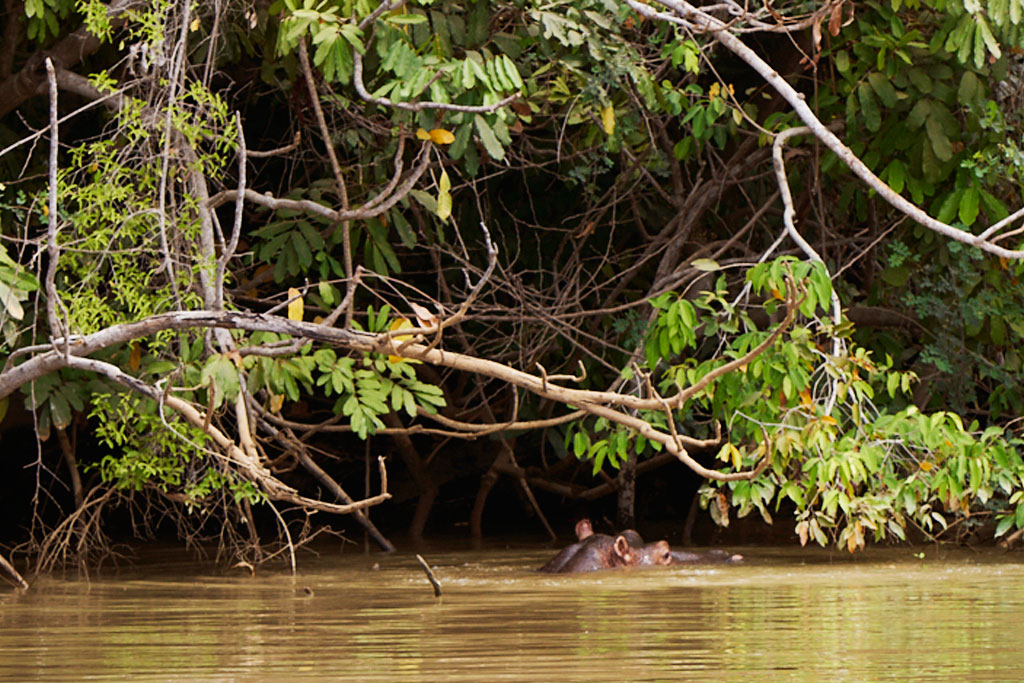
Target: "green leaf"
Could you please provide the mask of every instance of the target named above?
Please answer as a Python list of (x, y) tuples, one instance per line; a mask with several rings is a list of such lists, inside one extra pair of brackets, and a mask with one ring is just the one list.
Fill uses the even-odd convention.
[(911, 83), (923, 94), (927, 94), (931, 93), (934, 85), (932, 80), (924, 70), (919, 67), (912, 67), (906, 72)]
[(297, 231), (292, 233), (292, 244), (298, 259), (299, 264), (303, 270), (308, 269), (312, 263), (312, 255), (308, 244), (303, 236), (300, 232)]
[(500, 59), (506, 74), (513, 87), (514, 90), (521, 90), (524, 86), (523, 82), (516, 66), (508, 56), (502, 55)]
[(906, 119), (906, 124), (912, 129), (920, 128), (924, 125), (929, 115), (931, 106), (931, 100), (923, 99), (917, 102), (911, 110)]
[(1002, 316), (998, 315), (988, 317), (992, 343), (998, 346), (1003, 346), (1006, 342), (1006, 326)]
[(883, 172), (882, 176), (890, 187), (897, 193), (902, 193), (904, 188), (905, 174), (905, 169), (903, 163), (898, 160), (893, 160), (886, 168)]
[(408, 248), (413, 248), (417, 243), (417, 239), (415, 234), (412, 229), (410, 224), (399, 209), (395, 208), (391, 210), (392, 223), (395, 227), (404, 246)]
[(881, 113), (873, 91), (867, 83), (861, 83), (858, 87), (857, 91), (865, 126), (869, 131), (876, 132), (881, 128)]
[(1015, 520), (1014, 516), (1007, 516), (999, 520), (993, 537), (998, 538), (1006, 533), (1014, 524)]
[(426, 192), (421, 190), (410, 190), (409, 195), (413, 197), (419, 203), (432, 213), (436, 213), (437, 207), (437, 203), (434, 197)]
[(882, 74), (877, 72), (873, 72), (868, 75), (868, 81), (871, 87), (885, 106), (890, 108), (895, 106), (898, 102), (898, 95), (889, 78)]
[(1009, 212), (1005, 205), (998, 199), (982, 188), (980, 194), (981, 204), (990, 220), (993, 222), (997, 222), (1007, 217)]
[[(996, 59), (999, 59), (1002, 55), (998, 42), (995, 38), (984, 15), (980, 14), (976, 16), (977, 26), (977, 32), (981, 37), (990, 54)], [(980, 69), (984, 64), (984, 59), (981, 65), (977, 65)]]
[(483, 116), (476, 114), (474, 120), (475, 124), (481, 140), (488, 154), (495, 160), (500, 161), (504, 159), (505, 155), (505, 151), (496, 137), (492, 129)]
[(844, 73), (848, 72), (850, 68), (850, 61), (848, 53), (845, 51), (840, 51), (834, 56), (834, 61), (836, 68), (840, 73)]
[(56, 428), (63, 430), (71, 424), (71, 412), (70, 407), (67, 401), (59, 391), (56, 391), (51, 394), (49, 402), (51, 416), (53, 424)]
[(385, 20), (389, 23), (396, 25), (413, 25), (425, 23), (429, 20), (425, 15), (417, 14), (398, 14), (385, 17)]
[(964, 190), (954, 190), (943, 200), (936, 217), (940, 221), (944, 223), (950, 223), (957, 214), (959, 207), (961, 194)]
[(958, 215), (961, 222), (968, 227), (973, 224), (978, 215), (979, 207), (980, 194), (977, 186), (972, 186), (965, 189), (962, 193), (959, 202)]
[(966, 71), (962, 77), (957, 92), (957, 101), (962, 105), (967, 106), (974, 103), (979, 100), (984, 91), (984, 87), (976, 75), (970, 71)]
[(925, 129), (931, 147), (936, 159), (943, 162), (951, 161), (953, 155), (952, 144), (944, 131), (938, 116), (929, 116), (925, 124)]
[[(213, 408), (217, 409), (227, 400), (234, 400), (240, 388), (240, 382), (238, 373), (233, 361), (223, 355), (219, 354), (209, 358), (201, 373), (200, 382), (204, 387), (208, 387), (212, 379), (214, 387)], [(298, 400), (297, 394), (292, 400)], [(289, 376), (285, 375), (286, 384)]]

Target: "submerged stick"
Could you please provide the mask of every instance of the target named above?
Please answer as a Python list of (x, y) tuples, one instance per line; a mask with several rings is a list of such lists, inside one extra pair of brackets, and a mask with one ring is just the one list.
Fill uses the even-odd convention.
[[(8, 562), (4, 556), (0, 553), (0, 568), (7, 572), (14, 580), (19, 587), (25, 590), (29, 590), (29, 585), (23, 578), (10, 562)], [(435, 594), (439, 596), (439, 587), (437, 587), (435, 582)]]
[(433, 588), (435, 597), (441, 597), (441, 587), (432, 570), (428, 564), (421, 555), (416, 554), (416, 558), (420, 564)]

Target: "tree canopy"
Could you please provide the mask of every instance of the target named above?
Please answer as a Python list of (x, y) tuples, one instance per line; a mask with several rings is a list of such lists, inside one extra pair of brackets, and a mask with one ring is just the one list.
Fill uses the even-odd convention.
[[(418, 498), (409, 529), (420, 536), (441, 487), (460, 477), (477, 479), (475, 499), (460, 512), (479, 537), (489, 491), (506, 475), (551, 532), (541, 492), (583, 502), (616, 493), (620, 524), (632, 525), (638, 476), (685, 466), (704, 479), (698, 501), (720, 525), (756, 511), (768, 522), (784, 514), (801, 540), (856, 550), (873, 540), (1019, 535), (1024, 526), (1024, 474), (1018, 418), (1024, 408), (1022, 263), (1021, 0), (917, 0), (691, 4), (683, 0), (509, 0), (223, 2), (6, 0), (0, 61), (0, 312), (3, 406), (24, 406), (42, 448), (16, 457), (40, 471), (29, 531), (41, 568), (107, 548), (101, 519), (116, 504), (138, 507), (141, 519), (171, 519), (189, 541), (212, 539), (250, 563), (266, 557), (254, 515), (276, 519), (276, 542), (291, 550), (329, 524), (329, 514), (351, 514), (385, 549), (391, 546), (364, 511), (401, 494)], [(77, 433), (88, 434), (95, 447), (77, 448)]]

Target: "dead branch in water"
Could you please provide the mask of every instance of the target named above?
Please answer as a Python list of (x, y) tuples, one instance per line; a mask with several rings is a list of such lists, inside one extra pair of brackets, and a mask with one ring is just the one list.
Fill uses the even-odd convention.
[(432, 570), (428, 564), (421, 555), (416, 554), (416, 558), (423, 569), (429, 581), (433, 587), (435, 597), (441, 597), (441, 587)]

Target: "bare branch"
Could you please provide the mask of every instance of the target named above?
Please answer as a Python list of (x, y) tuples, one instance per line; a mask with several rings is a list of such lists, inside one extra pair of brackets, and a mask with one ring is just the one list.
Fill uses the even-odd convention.
[[(406, 196), (428, 167), (430, 158), (428, 152), (432, 143), (424, 143), (420, 151), (418, 164), (387, 198), (382, 200), (378, 196), (368, 203), (373, 205), (346, 210), (337, 210), (310, 200), (297, 200), (274, 197), (268, 193), (261, 194), (250, 189), (244, 191), (245, 199), (257, 205), (276, 210), (285, 209), (311, 213), (336, 222), (371, 218), (386, 212)], [(217, 193), (204, 201), (204, 207), (211, 210), (227, 202), (237, 200), (238, 190), (228, 190)]]
[(57, 177), (58, 153), (57, 90), (56, 78), (52, 61), (48, 56), (45, 60), (50, 97), (49, 114), (50, 145), (48, 166), (49, 182), (47, 237), (47, 249), (48, 265), (45, 279), (47, 320), (52, 338), (63, 334), (57, 313), (58, 297), (55, 282), (55, 277), (59, 256), (59, 251), (56, 239), (59, 222), (57, 203), (58, 186)]

